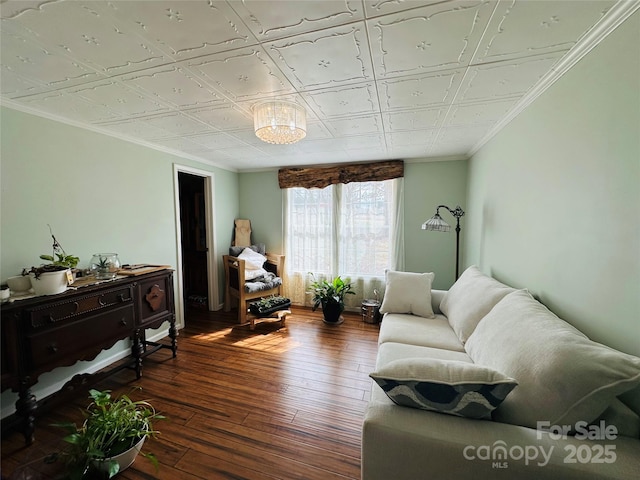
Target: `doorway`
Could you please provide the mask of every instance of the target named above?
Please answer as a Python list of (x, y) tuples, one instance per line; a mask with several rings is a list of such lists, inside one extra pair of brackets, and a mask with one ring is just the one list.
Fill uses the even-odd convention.
[(183, 172), (178, 172), (179, 186), (181, 241), (182, 268), (183, 284), (183, 301), (185, 308), (208, 309), (207, 233), (206, 228), (205, 203), (205, 178)]
[(187, 317), (184, 313), (189, 309), (214, 310), (218, 302), (216, 269), (213, 263), (215, 259), (213, 221), (213, 173), (185, 167), (174, 165), (178, 261), (177, 276), (177, 297), (178, 323), (183, 327)]

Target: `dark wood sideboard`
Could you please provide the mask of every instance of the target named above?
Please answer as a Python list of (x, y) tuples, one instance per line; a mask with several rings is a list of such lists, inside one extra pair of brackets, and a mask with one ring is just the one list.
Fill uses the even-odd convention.
[[(173, 270), (165, 269), (156, 272), (116, 279), (67, 291), (62, 294), (25, 299), (2, 305), (1, 314), (1, 391), (10, 389), (18, 393), (15, 416), (28, 444), (33, 442), (35, 416), (45, 400), (38, 401), (31, 392), (31, 387), (36, 384), (40, 375), (59, 367), (72, 365), (81, 360), (92, 360), (102, 351), (112, 346), (121, 339), (132, 338), (131, 356), (128, 361), (119, 362), (119, 366), (102, 372), (102, 377), (126, 367), (135, 370), (137, 379), (142, 376), (142, 358), (162, 348), (170, 348), (175, 358), (177, 351), (177, 335), (173, 288)], [(170, 322), (169, 343), (148, 342), (145, 335), (146, 329), (160, 327), (164, 321)], [(72, 390), (88, 381), (89, 375), (77, 375), (62, 388)]]

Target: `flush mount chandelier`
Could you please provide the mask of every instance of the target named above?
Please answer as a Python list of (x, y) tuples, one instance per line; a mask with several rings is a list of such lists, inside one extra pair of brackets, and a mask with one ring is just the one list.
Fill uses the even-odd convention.
[(273, 100), (256, 105), (253, 110), (254, 116), (254, 127), (256, 136), (267, 143), (276, 144), (292, 144), (297, 142), (306, 136), (306, 113), (303, 107), (295, 103), (286, 101), (277, 100)]

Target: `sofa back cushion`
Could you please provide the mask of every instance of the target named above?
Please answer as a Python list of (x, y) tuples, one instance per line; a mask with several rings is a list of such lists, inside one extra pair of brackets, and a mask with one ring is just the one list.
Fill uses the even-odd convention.
[(464, 344), (472, 333), (482, 318), (503, 298), (515, 290), (503, 284), (481, 272), (476, 266), (470, 266), (462, 274), (445, 295), (440, 305), (440, 309), (447, 317), (451, 326), (460, 340)]
[(602, 421), (607, 428), (615, 427), (618, 435), (639, 439), (640, 437), (640, 417), (624, 403), (616, 397), (606, 411), (596, 419), (591, 424), (600, 427)]
[(416, 315), (427, 318), (433, 318), (435, 317), (431, 304), (431, 287), (434, 277), (434, 273), (417, 273), (386, 270), (386, 286), (382, 304), (380, 308), (380, 313), (403, 313)]
[(639, 416), (640, 416), (640, 386), (626, 392), (620, 396), (620, 400)]
[(592, 341), (579, 331), (556, 316), (525, 291), (515, 291), (503, 298), (479, 324), (465, 345), (465, 349), (474, 362), (491, 367), (515, 379), (519, 385), (494, 413), (493, 418), (502, 422), (538, 428), (538, 422), (548, 422), (550, 426), (559, 425), (575, 426), (578, 421), (592, 422), (612, 404), (616, 396), (640, 384), (640, 358), (622, 353), (604, 345)]

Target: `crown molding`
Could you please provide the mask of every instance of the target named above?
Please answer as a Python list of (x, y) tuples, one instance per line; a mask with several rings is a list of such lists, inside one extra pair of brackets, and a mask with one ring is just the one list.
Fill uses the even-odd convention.
[(550, 71), (513, 107), (501, 121), (497, 122), (491, 130), (469, 151), (469, 157), (473, 156), (483, 146), (549, 88), (621, 24), (640, 8), (640, 0), (619, 0), (592, 29), (588, 31)]
[(422, 163), (426, 163), (456, 161), (464, 161), (470, 159), (469, 155), (449, 155), (447, 156), (441, 156), (425, 157), (405, 159), (404, 158), (404, 162), (409, 164)]
[(42, 112), (20, 104), (7, 99), (0, 99), (0, 106), (1, 106), (46, 119), (96, 133), (104, 135), (144, 147), (175, 156), (181, 159), (186, 159), (236, 173), (238, 170), (219, 163), (165, 147), (161, 146), (114, 132), (91, 125), (85, 124), (46, 112)]

